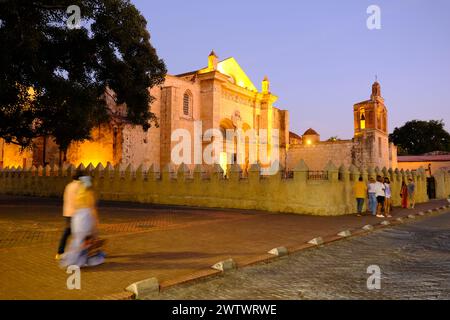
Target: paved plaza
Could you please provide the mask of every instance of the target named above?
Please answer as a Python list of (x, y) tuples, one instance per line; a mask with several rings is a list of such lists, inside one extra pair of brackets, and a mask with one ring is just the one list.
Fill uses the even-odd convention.
[[(61, 215), (61, 201), (57, 199), (0, 196), (0, 278), (2, 286), (0, 299), (97, 299), (120, 298), (126, 286), (136, 281), (152, 277), (158, 278), (163, 289), (179, 283), (206, 273), (210, 266), (221, 260), (232, 258), (236, 261), (239, 268), (260, 260), (274, 247), (284, 246), (291, 250), (297, 250), (313, 237), (333, 237), (340, 231), (348, 229), (358, 229), (367, 224), (378, 224), (382, 220), (372, 217), (341, 216), (335, 217), (318, 217), (290, 214), (282, 214), (254, 211), (192, 208), (123, 203), (103, 202), (99, 204), (100, 233), (108, 241), (106, 249), (108, 256), (105, 265), (81, 270), (81, 290), (68, 290), (66, 284), (68, 275), (65, 270), (59, 268), (54, 258), (59, 238), (64, 225)], [(444, 205), (446, 201), (434, 201), (417, 206), (415, 210), (395, 209), (393, 219)]]

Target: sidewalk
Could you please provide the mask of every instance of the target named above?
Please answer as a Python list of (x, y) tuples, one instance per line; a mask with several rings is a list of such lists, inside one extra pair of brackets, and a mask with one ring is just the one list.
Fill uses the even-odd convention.
[[(63, 224), (60, 215), (60, 201), (52, 199), (24, 198), (0, 196), (0, 282), (2, 287), (0, 299), (102, 299), (123, 292), (124, 288), (133, 282), (152, 277), (158, 278), (162, 288), (210, 273), (210, 266), (223, 259), (233, 258), (239, 267), (270, 258), (266, 251), (282, 245), (293, 251), (307, 247), (306, 242), (315, 237), (321, 236), (326, 240), (337, 240), (336, 234), (344, 229), (356, 230), (367, 224), (379, 224), (383, 219), (366, 216), (315, 217), (292, 214), (277, 214), (254, 211), (169, 207), (105, 202), (99, 208), (102, 235), (108, 239), (107, 252), (107, 263), (98, 267), (82, 269), (81, 278), (81, 290), (67, 290), (66, 285), (68, 274), (57, 266), (54, 255)], [(442, 200), (419, 205), (413, 210), (395, 209), (391, 220), (446, 205), (448, 201)]]

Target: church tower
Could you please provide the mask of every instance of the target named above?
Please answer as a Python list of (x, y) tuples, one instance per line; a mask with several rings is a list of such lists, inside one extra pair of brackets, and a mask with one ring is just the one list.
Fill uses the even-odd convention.
[(384, 100), (381, 95), (381, 86), (377, 81), (372, 84), (372, 92), (370, 100), (365, 101), (358, 103), (354, 105), (354, 133), (355, 137), (362, 135), (364, 132), (373, 131), (377, 131), (380, 133), (384, 133), (386, 136), (388, 132), (387, 121), (387, 109), (384, 103)]
[(370, 99), (362, 102), (356, 103), (353, 108), (354, 118), (354, 137), (355, 143), (354, 157), (353, 161), (356, 166), (361, 167), (373, 167), (386, 168), (390, 167), (390, 157), (387, 120), (388, 116), (383, 97), (381, 95), (381, 87), (377, 80), (372, 84), (372, 91)]

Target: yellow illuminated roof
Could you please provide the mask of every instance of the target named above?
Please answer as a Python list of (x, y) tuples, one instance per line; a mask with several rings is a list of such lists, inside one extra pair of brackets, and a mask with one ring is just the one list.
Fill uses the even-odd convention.
[[(231, 77), (235, 84), (243, 88), (253, 91), (258, 92), (257, 88), (255, 86), (234, 58), (231, 57), (221, 61), (217, 64), (217, 70), (223, 74), (227, 75), (227, 76)], [(205, 73), (211, 71), (207, 68), (199, 70), (199, 73)]]

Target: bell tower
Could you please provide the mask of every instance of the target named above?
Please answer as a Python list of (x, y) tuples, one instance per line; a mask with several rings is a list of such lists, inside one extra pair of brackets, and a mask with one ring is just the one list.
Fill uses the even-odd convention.
[(374, 130), (387, 135), (388, 133), (387, 120), (387, 109), (384, 103), (384, 99), (381, 95), (381, 87), (379, 83), (375, 81), (372, 86), (372, 92), (370, 100), (365, 101), (358, 103), (354, 105), (354, 137), (360, 136), (363, 132), (368, 131), (374, 131)]
[(353, 161), (356, 166), (369, 166), (382, 168), (385, 167), (390, 167), (389, 153), (388, 128), (387, 122), (388, 118), (387, 108), (384, 103), (384, 99), (381, 95), (381, 87), (379, 82), (375, 81), (372, 85), (372, 92), (369, 100), (363, 101), (355, 104), (353, 108), (354, 116), (354, 138), (355, 144), (354, 157)]

